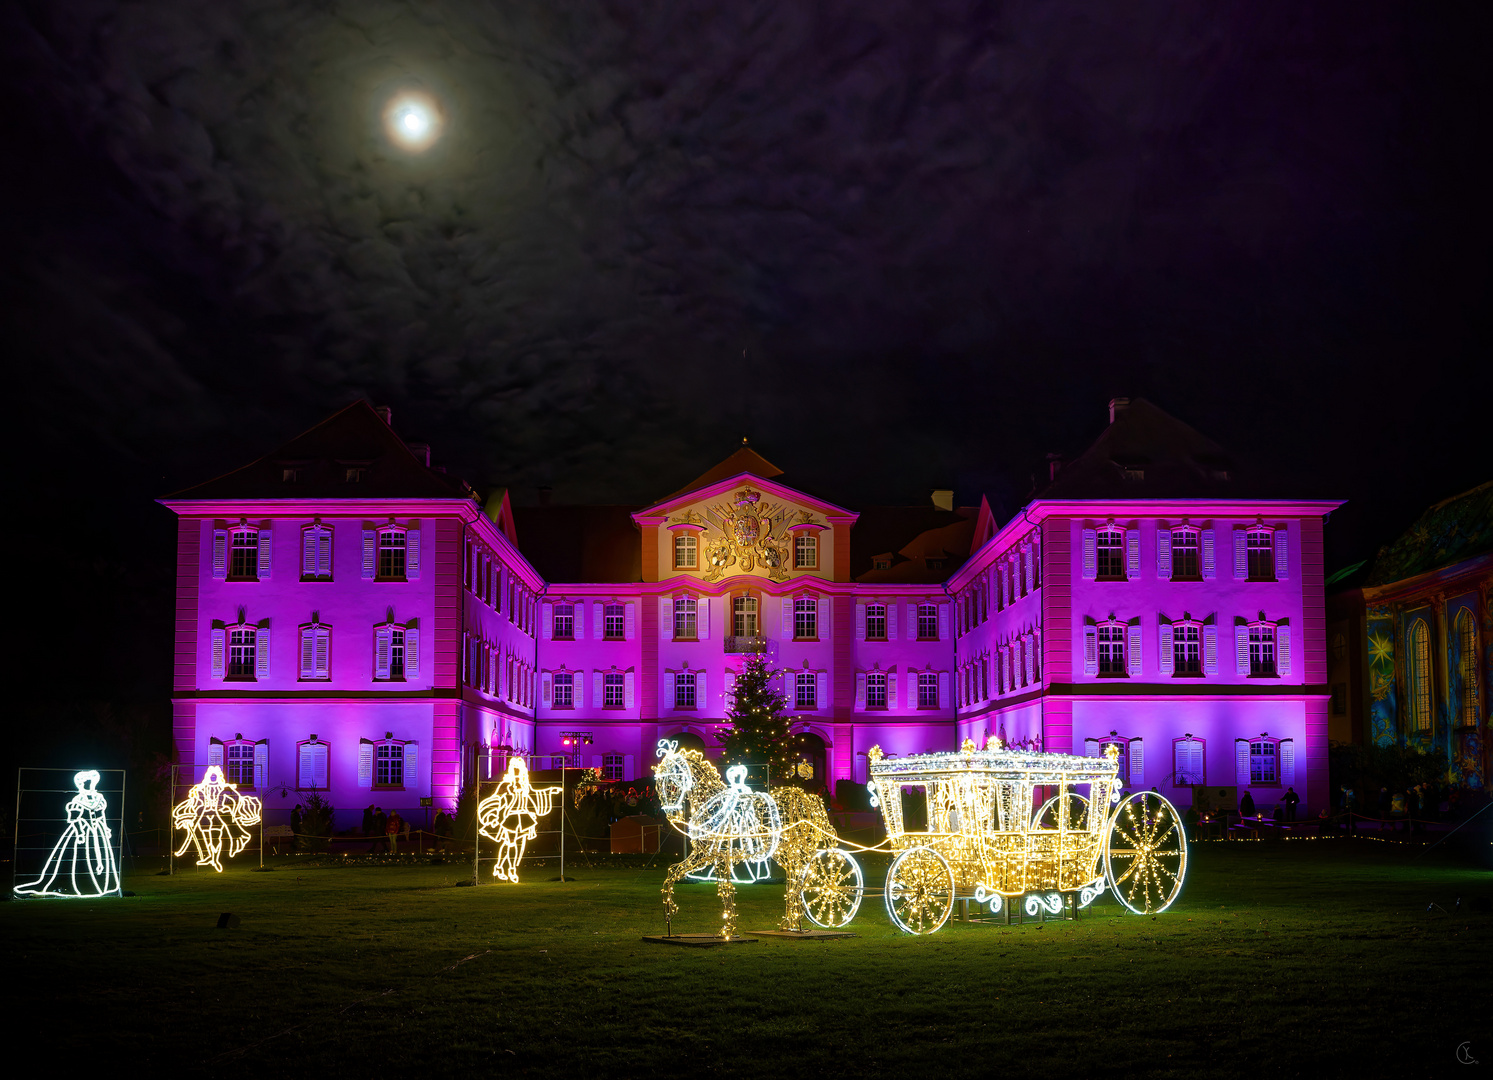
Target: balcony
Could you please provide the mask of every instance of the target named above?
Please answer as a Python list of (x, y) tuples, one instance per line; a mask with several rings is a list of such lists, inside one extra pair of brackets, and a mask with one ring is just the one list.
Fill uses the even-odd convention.
[(763, 653), (767, 652), (767, 642), (765, 637), (759, 636), (726, 636), (724, 640), (724, 652), (728, 654), (742, 654)]

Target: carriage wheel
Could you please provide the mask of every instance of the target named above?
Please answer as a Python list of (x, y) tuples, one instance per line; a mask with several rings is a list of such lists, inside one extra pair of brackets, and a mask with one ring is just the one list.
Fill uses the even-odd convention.
[(812, 856), (804, 870), (802, 903), (806, 916), (818, 927), (833, 929), (849, 924), (856, 914), (863, 896), (864, 881), (861, 869), (854, 857), (839, 849), (821, 849)]
[(893, 862), (888, 872), (885, 894), (889, 916), (900, 929), (910, 934), (932, 934), (942, 927), (951, 914), (954, 898), (953, 874), (945, 858), (931, 848), (921, 847), (902, 852)]
[(1060, 827), (1067, 831), (1085, 831), (1088, 827), (1090, 806), (1088, 798), (1071, 792), (1061, 796), (1055, 796), (1044, 802), (1033, 817), (1032, 826), (1034, 830), (1057, 831)]
[(1107, 878), (1116, 898), (1131, 911), (1138, 914), (1153, 914), (1166, 910), (1179, 894), (1184, 879), (1187, 857), (1187, 843), (1180, 814), (1168, 800), (1154, 792), (1139, 792), (1121, 802), (1111, 818), (1106, 838), (1104, 857)]

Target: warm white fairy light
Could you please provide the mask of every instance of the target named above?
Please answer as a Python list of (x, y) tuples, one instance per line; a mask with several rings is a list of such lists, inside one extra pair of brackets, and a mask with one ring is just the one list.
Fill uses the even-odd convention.
[(29, 896), (91, 898), (120, 893), (121, 885), (113, 846), (112, 833), (106, 821), (107, 801), (95, 788), (101, 776), (95, 769), (75, 773), (73, 780), (78, 792), (66, 803), (67, 827), (50, 852), (39, 878), (13, 888), (16, 894)]
[(261, 821), (262, 805), (257, 797), (239, 794), (236, 785), (226, 782), (221, 766), (209, 766), (202, 781), (191, 788), (187, 798), (173, 808), (173, 826), (188, 834), (174, 854), (179, 857), (194, 845), (198, 855), (197, 866), (212, 866), (218, 873), (223, 871), (221, 860), (226, 845), (229, 859), (240, 854), (253, 837), (247, 827)]
[(559, 786), (538, 789), (532, 788), (527, 767), (522, 758), (512, 757), (504, 776), (493, 793), (479, 803), (477, 817), (480, 833), (498, 844), (498, 852), (493, 869), (494, 877), (518, 883), (518, 868), (528, 841), (537, 836), (538, 821), (552, 812), (557, 797), (563, 794), (563, 788)]

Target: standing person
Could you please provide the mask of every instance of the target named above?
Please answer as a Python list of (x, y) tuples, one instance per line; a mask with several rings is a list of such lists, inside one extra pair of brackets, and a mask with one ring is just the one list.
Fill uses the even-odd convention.
[(1247, 789), (1239, 799), (1239, 811), (1241, 818), (1252, 817), (1256, 815), (1256, 807), (1251, 794)]
[(1294, 792), (1294, 788), (1288, 786), (1287, 791), (1283, 797), (1283, 801), (1285, 809), (1285, 820), (1294, 822), (1296, 819), (1296, 809), (1300, 800), (1298, 795)]
[(403, 820), (396, 808), (388, 817), (386, 823), (386, 832), (388, 839), (388, 849), (390, 854), (397, 854), (398, 838), (403, 827)]
[(375, 807), (372, 834), (375, 838), (375, 842), (370, 852), (387, 851), (386, 829), (388, 820), (381, 807)]
[(362, 834), (365, 836), (374, 835), (375, 813), (375, 805), (370, 803), (363, 813), (362, 824)]
[(290, 816), (290, 825), (293, 835), (298, 835), (302, 832), (303, 812), (302, 805), (298, 803), (294, 807)]

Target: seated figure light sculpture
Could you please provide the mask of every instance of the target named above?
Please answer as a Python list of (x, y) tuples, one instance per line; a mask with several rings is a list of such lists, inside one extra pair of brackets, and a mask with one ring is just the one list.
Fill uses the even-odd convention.
[(198, 855), (197, 866), (211, 866), (220, 873), (224, 870), (221, 861), (225, 844), (229, 858), (239, 855), (253, 838), (247, 827), (261, 821), (262, 806), (259, 799), (238, 793), (236, 785), (226, 782), (220, 766), (209, 766), (202, 781), (191, 788), (187, 798), (173, 809), (173, 826), (188, 833), (175, 855), (180, 857), (194, 844)]
[(73, 778), (78, 793), (66, 803), (67, 827), (52, 850), (38, 879), (14, 888), (17, 895), (57, 897), (96, 897), (120, 893), (121, 887), (118, 869), (112, 844), (112, 833), (106, 821), (107, 801), (95, 788), (101, 776), (95, 769), (77, 772)]
[(518, 883), (518, 870), (527, 842), (536, 837), (539, 820), (553, 811), (555, 798), (564, 791), (560, 786), (536, 789), (531, 786), (527, 767), (521, 758), (515, 757), (510, 760), (504, 776), (493, 793), (479, 803), (477, 815), (480, 833), (498, 844), (498, 853), (493, 870), (494, 877)]

